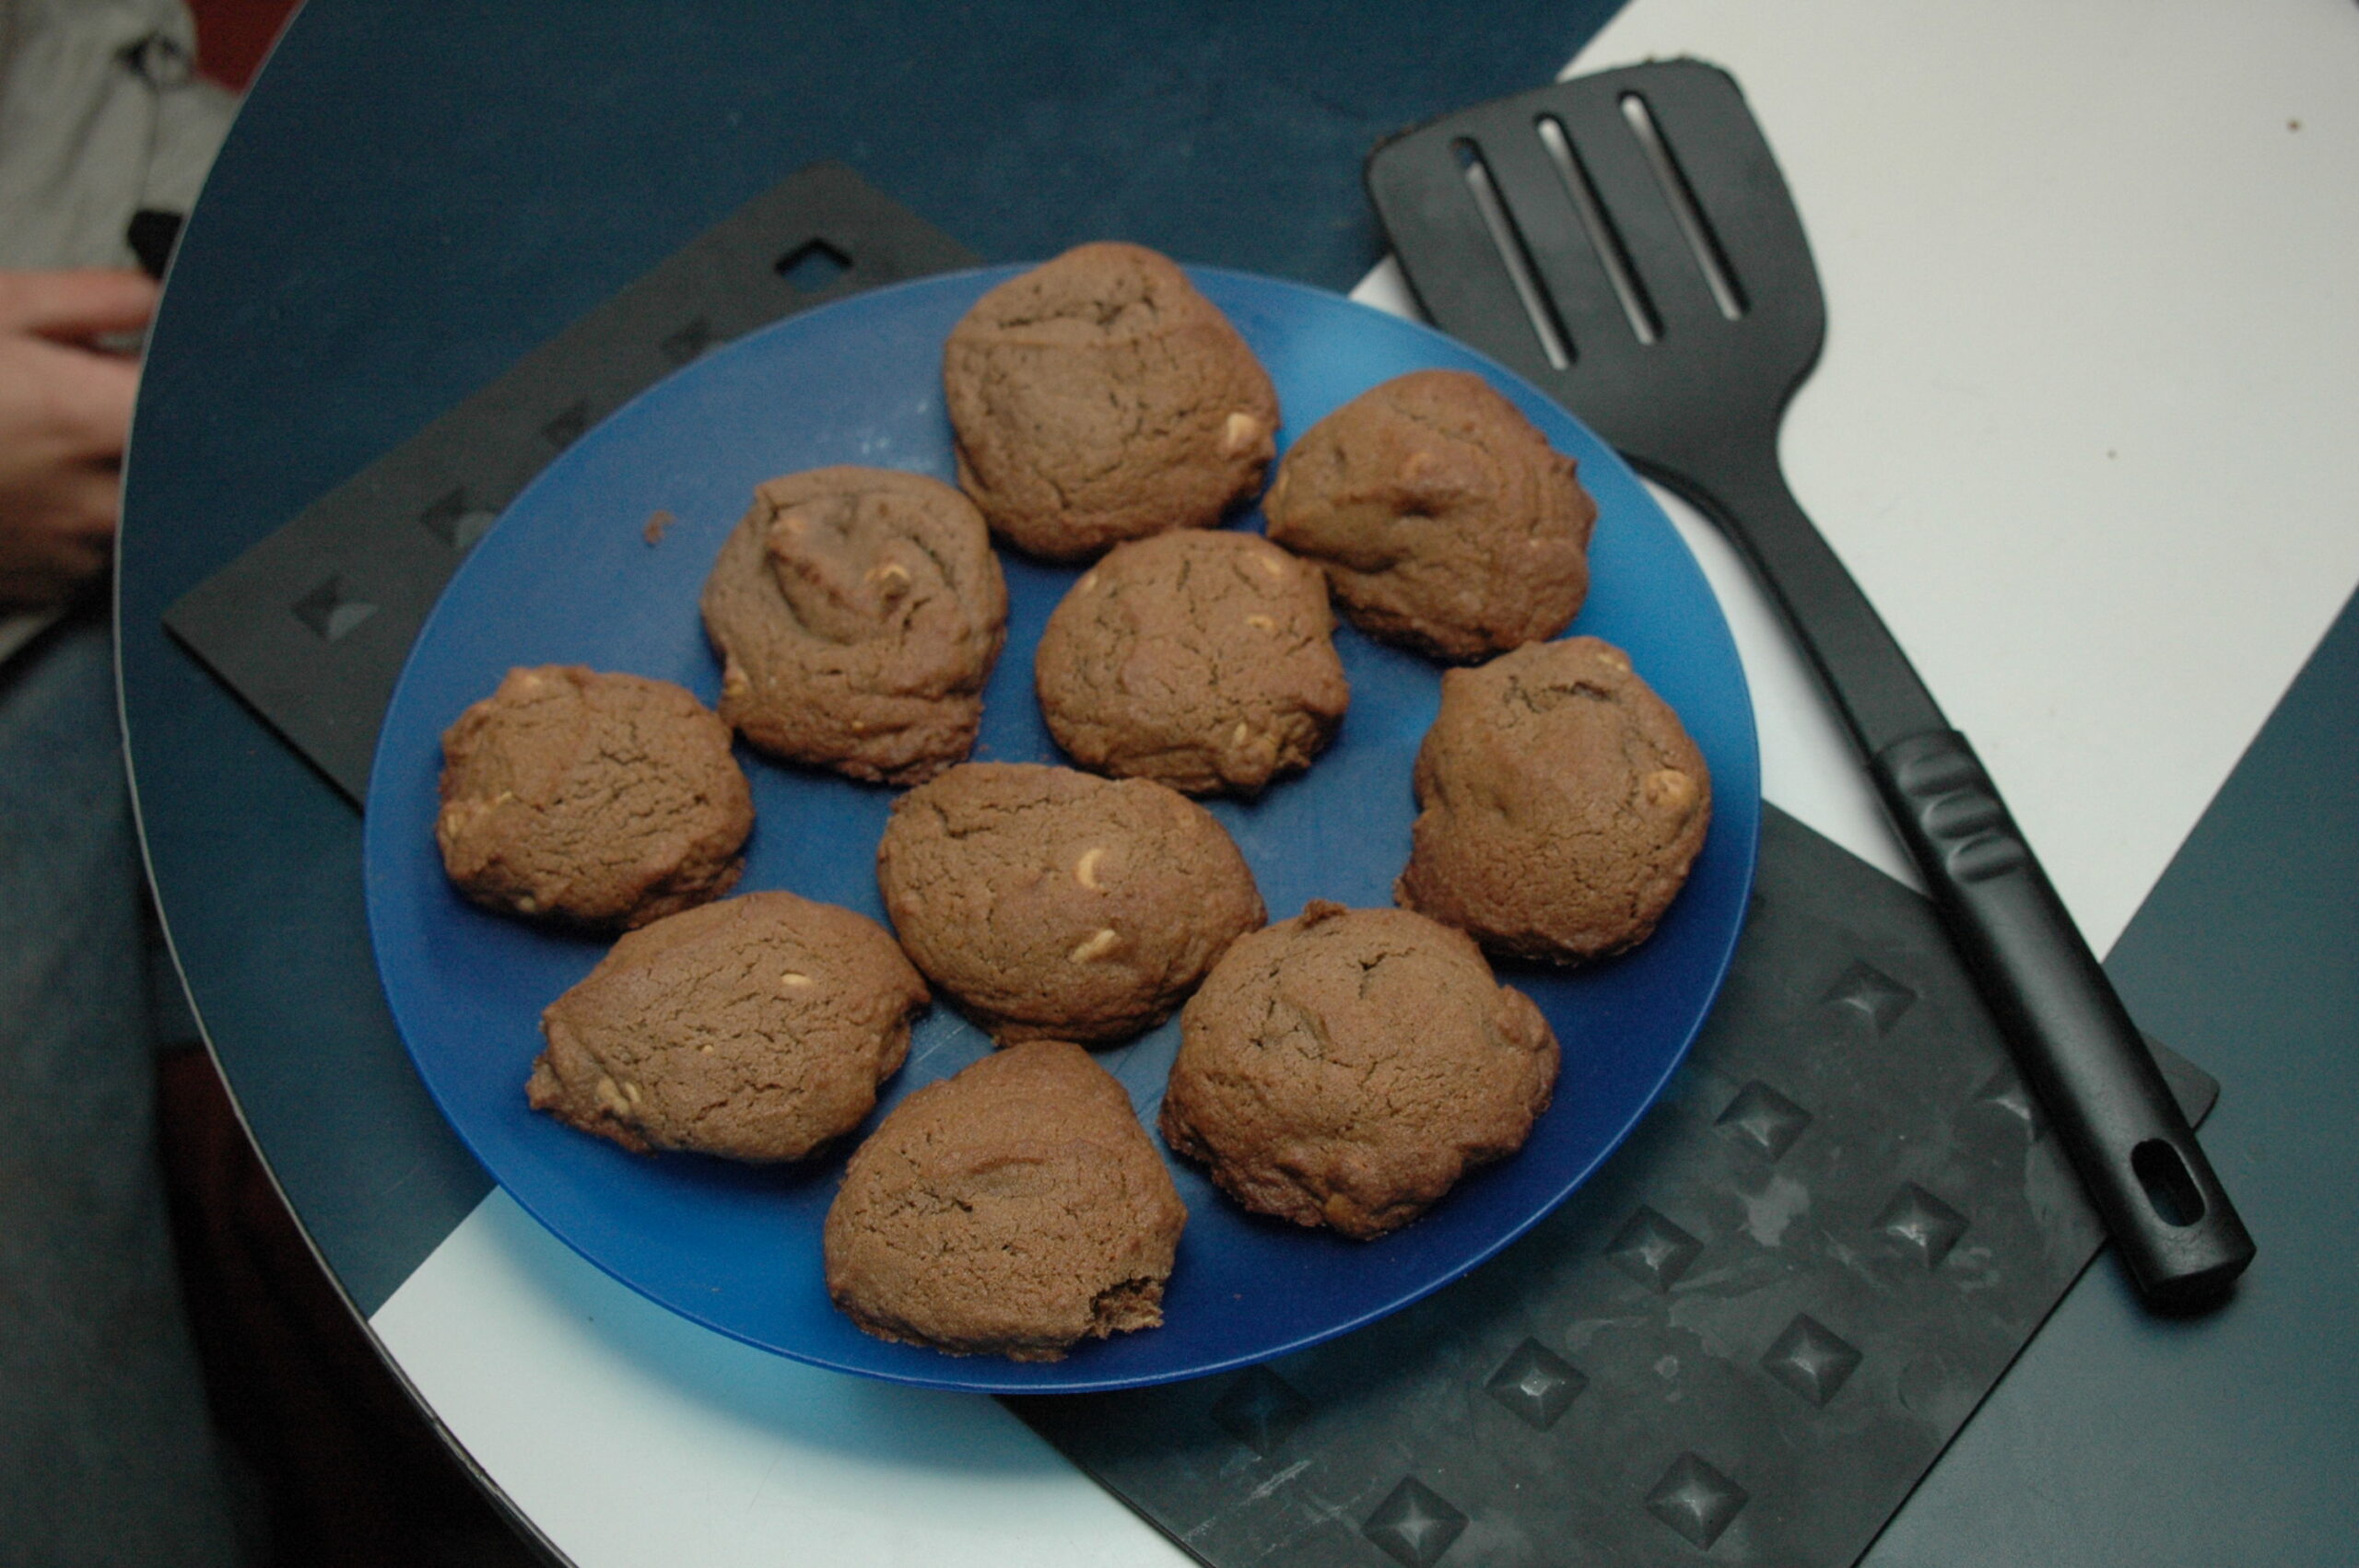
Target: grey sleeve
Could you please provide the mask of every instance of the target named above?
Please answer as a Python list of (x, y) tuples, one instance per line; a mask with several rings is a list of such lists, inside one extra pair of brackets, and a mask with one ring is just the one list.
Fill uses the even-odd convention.
[(234, 97), (194, 74), (194, 27), (182, 0), (0, 0), (0, 268), (37, 268), (135, 264), (127, 233), (133, 215), (144, 209), (186, 214), (236, 111)]

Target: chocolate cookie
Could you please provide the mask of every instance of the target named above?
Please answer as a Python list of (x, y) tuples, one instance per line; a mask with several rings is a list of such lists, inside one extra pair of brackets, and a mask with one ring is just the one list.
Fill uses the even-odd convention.
[(1133, 244), (1082, 245), (987, 292), (952, 330), (945, 351), (944, 379), (961, 484), (999, 535), (1029, 553), (1056, 561), (1086, 558), (1119, 542), (1178, 528), (1215, 526), (1228, 509), (1258, 493), (1273, 449), (1280, 413), (1270, 378), (1226, 319), (1167, 257)]
[(1151, 778), (1189, 793), (1258, 793), (1276, 773), (1304, 769), (1332, 736), (1349, 702), (1349, 688), (1334, 648), (1326, 582), (1318, 569), (1253, 534), (1191, 530), (1120, 545), (1077, 581), (1050, 617), (1034, 655), (1036, 685), (1044, 717), (1058, 743), (1082, 766), (1115, 776)]
[(736, 883), (753, 816), (749, 786), (732, 754), (729, 729), (688, 692), (673, 683), (572, 666), (512, 669), (492, 696), (469, 707), (445, 734), (436, 831), (447, 873), (470, 899), (492, 908), (598, 928), (635, 927), (723, 895)]
[(723, 545), (700, 599), (707, 635), (724, 663), (720, 715), (757, 747), (790, 761), (828, 767), (854, 778), (899, 784), (917, 783), (968, 755), (980, 722), (982, 688), (1003, 642), (1008, 603), (1004, 581), (980, 515), (960, 492), (923, 474), (839, 465), (773, 479), (757, 487), (752, 508)]
[(1575, 461), (1555, 451), (1514, 405), (1473, 373), (1426, 369), (1385, 381), (1318, 422), (1289, 451), (1263, 506), (1272, 540), (1323, 564), (1346, 618), (1371, 636), (1449, 661), (1471, 661), (1561, 632), (1575, 617), (1588, 591), (1587, 548), (1598, 509), (1577, 479)]
[(1214, 1182), (1247, 1209), (1367, 1240), (1406, 1225), (1444, 1196), (1467, 1170), (1512, 1154), (1548, 1104), (1558, 1066), (1558, 1045), (1539, 1009), (1522, 993), (1497, 985), (1484, 956), (1463, 934), (1405, 909), (1355, 909), (1314, 899), (1300, 916), (1238, 940), (1182, 1012), (1183, 1037), (1160, 1114), (1161, 1132), (1173, 1150), (1207, 1164)]
[(852, 910), (768, 890), (688, 910), (623, 936), (592, 972), (543, 1012), (544, 1048), (526, 1084), (531, 1107), (636, 1152), (675, 1149), (762, 1162), (800, 1159), (857, 1127), (874, 1106), (878, 1085), (898, 1069), (908, 1050), (911, 1020), (928, 1002), (926, 988), (886, 931)]
[(1017, 1361), (1058, 1361), (1076, 1340), (1160, 1325), (1162, 1293), (1187, 1215), (1168, 1171), (1119, 1083), (1075, 1045), (1044, 1039), (1007, 1048), (910, 1094), (853, 1153), (824, 1228), (825, 1269), (830, 1297), (866, 1333), (962, 1354), (998, 1353)]
[(1479, 668), (1445, 673), (1438, 717), (1421, 746), (1413, 778), (1422, 812), (1414, 824), (1412, 859), (1394, 888), (1398, 902), (1468, 931), (1495, 954), (1563, 963), (1610, 954), (1645, 940), (1682, 886), (1708, 829), (1711, 786), (1704, 760), (1672, 710), (1632, 670), (1626, 654), (1594, 638), (1526, 646)]
[(1062, 767), (970, 762), (897, 800), (878, 848), (878, 881), (897, 934), (920, 969), (1003, 1044), (1044, 1036), (1093, 1043), (1124, 1039), (1161, 1022), (1238, 935), (1262, 925), (1266, 914), (1249, 869), (1229, 836), (1207, 811), (1166, 787), (1144, 779), (1111, 781)]

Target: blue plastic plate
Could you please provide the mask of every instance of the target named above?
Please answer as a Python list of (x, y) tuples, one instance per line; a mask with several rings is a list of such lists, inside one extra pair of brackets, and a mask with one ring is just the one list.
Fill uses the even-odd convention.
[[(1475, 1176), (1405, 1231), (1367, 1245), (1245, 1216), (1183, 1162), (1174, 1171), (1191, 1213), (1158, 1329), (1085, 1344), (1055, 1364), (954, 1357), (865, 1337), (830, 1305), (823, 1285), (819, 1236), (842, 1162), (757, 1170), (697, 1156), (638, 1157), (527, 1111), (523, 1092), (543, 1006), (589, 972), (604, 945), (478, 911), (447, 885), (432, 836), (441, 731), (512, 666), (569, 661), (675, 680), (713, 703), (720, 677), (696, 611), (703, 578), (758, 481), (821, 464), (854, 462), (954, 477), (938, 370), (946, 333), (978, 297), (1014, 268), (939, 276), (861, 295), (778, 323), (686, 368), (574, 442), (515, 502), (464, 564), (421, 633), (393, 699), (376, 754), (364, 836), (369, 913), (383, 987), (419, 1073), (462, 1139), (514, 1199), (591, 1261), (667, 1308), (752, 1344), (827, 1367), (941, 1388), (1007, 1392), (1075, 1391), (1155, 1384), (1262, 1361), (1390, 1314), (1474, 1267), (1552, 1210), (1603, 1160), (1654, 1100), (1701, 1024), (1729, 963), (1749, 893), (1759, 819), (1758, 766), (1750, 705), (1734, 645), (1697, 565), (1631, 473), (1601, 441), (1527, 382), (1435, 332), (1301, 286), (1203, 268), (1191, 274), (1243, 333), (1276, 381), (1288, 439), (1363, 390), (1414, 369), (1457, 368), (1483, 373), (1571, 456), (1600, 505), (1590, 596), (1575, 629), (1614, 641), (1682, 716), (1713, 770), (1713, 828), (1689, 883), (1653, 939), (1632, 954), (1577, 975), (1511, 972), (1550, 1016), (1565, 1051), (1555, 1103), (1518, 1157)], [(1354, 906), (1385, 905), (1409, 850), (1412, 760), (1438, 705), (1438, 668), (1344, 628), (1337, 634), (1353, 700), (1338, 740), (1310, 770), (1249, 805), (1212, 804), (1250, 861), (1273, 920), (1319, 895)], [(894, 792), (777, 765), (741, 749), (758, 812), (742, 890), (782, 887), (883, 918), (873, 857)], [(1031, 652), (1044, 621), (1075, 573), (1006, 556), (1013, 606), (1008, 645), (988, 690), (978, 757), (1058, 761), (1031, 694)], [(987, 1041), (945, 1004), (924, 1017), (886, 1103), (977, 1059)], [(1151, 1127), (1179, 1034), (1176, 1022), (1102, 1056)], [(647, 525), (659, 510), (675, 520), (652, 545)]]

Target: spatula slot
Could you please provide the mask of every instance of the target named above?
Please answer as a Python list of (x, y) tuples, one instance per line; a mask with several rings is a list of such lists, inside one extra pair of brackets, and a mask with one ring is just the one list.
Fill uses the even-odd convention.
[(1618, 298), (1635, 336), (1643, 345), (1652, 345), (1661, 336), (1661, 322), (1631, 263), (1621, 237), (1605, 212), (1587, 170), (1566, 134), (1562, 123), (1553, 115), (1543, 115), (1535, 121), (1535, 132), (1557, 173), (1582, 228)]
[(1675, 216), (1689, 249), (1722, 316), (1733, 322), (1745, 314), (1748, 302), (1718, 237), (1706, 219), (1685, 175), (1643, 97), (1634, 92), (1622, 94), (1617, 104), (1644, 152), (1664, 198)]
[(2163, 1139), (2151, 1139), (2138, 1144), (2131, 1153), (2132, 1169), (2159, 1218), (2173, 1228), (2185, 1228), (2203, 1217), (2206, 1206), (2201, 1190), (2177, 1151)]
[(1499, 192), (1478, 146), (1469, 138), (1458, 138), (1451, 145), (1470, 193), (1518, 295), (1540, 346), (1551, 368), (1561, 371), (1573, 363), (1573, 345), (1539, 284), (1522, 235)]

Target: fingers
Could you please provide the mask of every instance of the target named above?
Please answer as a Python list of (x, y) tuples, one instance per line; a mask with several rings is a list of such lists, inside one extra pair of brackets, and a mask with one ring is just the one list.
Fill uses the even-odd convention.
[(103, 572), (111, 556), (120, 495), (120, 477), (111, 469), (88, 466), (55, 471), (35, 493), (0, 497), (0, 610), (47, 607), (65, 603), (85, 583)]
[(56, 489), (55, 535), (69, 540), (88, 557), (103, 564), (115, 534), (121, 504), (122, 480), (119, 467), (95, 463), (77, 466), (66, 474)]
[(0, 440), (13, 447), (10, 456), (41, 455), (69, 461), (106, 461), (121, 457), (126, 440), (137, 393), (139, 368), (132, 361), (30, 338), (0, 336)]
[(134, 362), (62, 349), (60, 357), (69, 362), (60, 367), (54, 391), (64, 428), (84, 456), (103, 459), (120, 458), (127, 439), (139, 382), (139, 369)]
[(137, 395), (138, 368), (133, 360), (84, 346), (94, 339), (144, 326), (155, 307), (155, 287), (137, 274), (92, 271), (73, 273), (0, 273), (0, 605), (56, 603), (104, 569), (110, 556), (120, 495), (119, 462)]
[(63, 343), (81, 343), (103, 334), (135, 331), (147, 325), (153, 314), (158, 292), (156, 284), (142, 273), (127, 270), (90, 269), (52, 272), (0, 272), (0, 332), (28, 333)]

